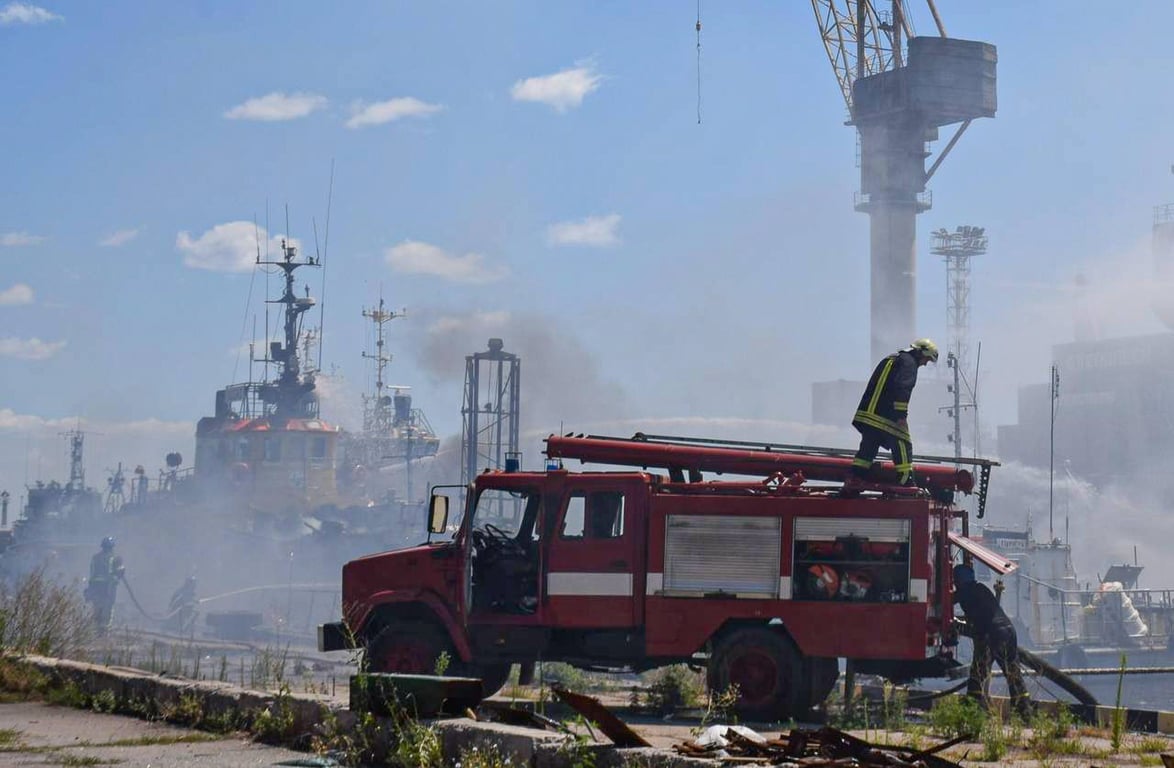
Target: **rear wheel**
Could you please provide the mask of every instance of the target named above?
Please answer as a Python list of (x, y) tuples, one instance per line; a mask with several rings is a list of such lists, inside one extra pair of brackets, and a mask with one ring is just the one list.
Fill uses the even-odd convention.
[(823, 703), (834, 688), (839, 678), (839, 663), (837, 658), (823, 658), (809, 657), (802, 660), (805, 671), (805, 679), (810, 680), (810, 691), (807, 703), (808, 707), (818, 707)]
[(736, 685), (738, 693), (736, 708), (742, 717), (755, 720), (781, 721), (804, 713), (809, 706), (810, 686), (805, 683), (802, 657), (791, 641), (780, 633), (764, 628), (748, 628), (735, 631), (719, 640), (710, 660), (708, 675), (711, 690), (721, 693)]

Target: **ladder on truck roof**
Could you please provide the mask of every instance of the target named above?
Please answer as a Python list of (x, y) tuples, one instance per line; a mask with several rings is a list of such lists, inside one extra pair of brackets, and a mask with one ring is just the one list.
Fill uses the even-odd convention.
[[(552, 435), (546, 439), (548, 457), (619, 466), (654, 467), (667, 469), (674, 481), (683, 482), (687, 473), (690, 482), (700, 482), (702, 472), (764, 476), (801, 474), (805, 479), (842, 483), (850, 477), (853, 451), (823, 447), (647, 434), (638, 432), (631, 438), (596, 435)], [(968, 494), (976, 490), (974, 473), (958, 465), (972, 466), (977, 472), (978, 517), (983, 518), (991, 468), (999, 463), (991, 460), (928, 456), (915, 456), (914, 474), (919, 485), (936, 497), (949, 496), (958, 491)], [(879, 463), (879, 484), (896, 484), (896, 472), (891, 462)]]

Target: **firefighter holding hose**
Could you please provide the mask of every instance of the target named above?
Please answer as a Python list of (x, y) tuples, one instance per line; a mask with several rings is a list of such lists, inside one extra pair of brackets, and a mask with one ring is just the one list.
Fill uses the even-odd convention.
[(1030, 720), (1033, 713), (1030, 699), (1019, 667), (1017, 637), (1014, 627), (991, 590), (977, 581), (972, 567), (961, 563), (953, 571), (956, 604), (962, 608), (973, 643), (973, 654), (967, 686), (967, 695), (985, 702), (985, 690), (990, 678), (993, 661), (997, 661), (1005, 676), (1014, 709), (1024, 721)]
[(925, 364), (938, 361), (938, 348), (930, 339), (918, 339), (907, 348), (887, 356), (877, 365), (869, 381), (851, 424), (861, 433), (861, 442), (852, 464), (853, 480), (860, 481), (868, 479), (879, 449), (886, 448), (891, 454), (898, 476), (898, 484), (914, 486), (911, 438), (907, 421), (910, 397), (917, 381), (918, 369)]
[(122, 562), (122, 558), (114, 553), (115, 539), (111, 536), (106, 536), (101, 542), (99, 551), (93, 555), (90, 565), (89, 581), (85, 593), (85, 599), (93, 605), (93, 617), (95, 628), (99, 634), (105, 634), (110, 628), (118, 581), (122, 579), (125, 570)]

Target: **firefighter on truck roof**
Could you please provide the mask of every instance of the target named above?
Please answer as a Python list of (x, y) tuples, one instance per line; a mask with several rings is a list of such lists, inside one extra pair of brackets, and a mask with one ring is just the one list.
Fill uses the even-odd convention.
[(867, 385), (851, 424), (861, 433), (861, 442), (852, 464), (852, 472), (855, 479), (863, 480), (868, 478), (878, 451), (882, 447), (890, 451), (900, 485), (914, 485), (912, 461), (912, 446), (907, 420), (910, 397), (917, 381), (918, 368), (930, 362), (937, 363), (938, 348), (930, 339), (918, 339), (908, 347), (886, 357), (876, 367)]

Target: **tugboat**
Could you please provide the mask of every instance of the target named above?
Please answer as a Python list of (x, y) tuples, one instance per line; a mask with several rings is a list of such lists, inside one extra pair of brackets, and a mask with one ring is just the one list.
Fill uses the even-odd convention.
[(193, 480), (202, 493), (232, 500), (228, 507), (246, 506), (251, 517), (246, 528), (258, 529), (270, 524), (279, 529), (300, 529), (300, 520), (318, 506), (339, 503), (335, 466), (340, 430), (320, 418), (314, 370), (299, 358), (299, 344), (305, 314), (316, 305), (307, 288), (305, 297), (295, 295), (295, 273), (299, 268), (320, 266), (313, 257), (299, 262), (295, 246), (283, 240), (280, 261), (257, 261), (258, 266), (274, 266), (284, 271), (284, 290), (280, 298), (268, 302), (284, 306), (284, 341), (272, 341), (260, 363), (277, 369), (276, 379), (232, 384), (216, 392), (214, 416), (199, 419), (196, 432), (196, 451)]

